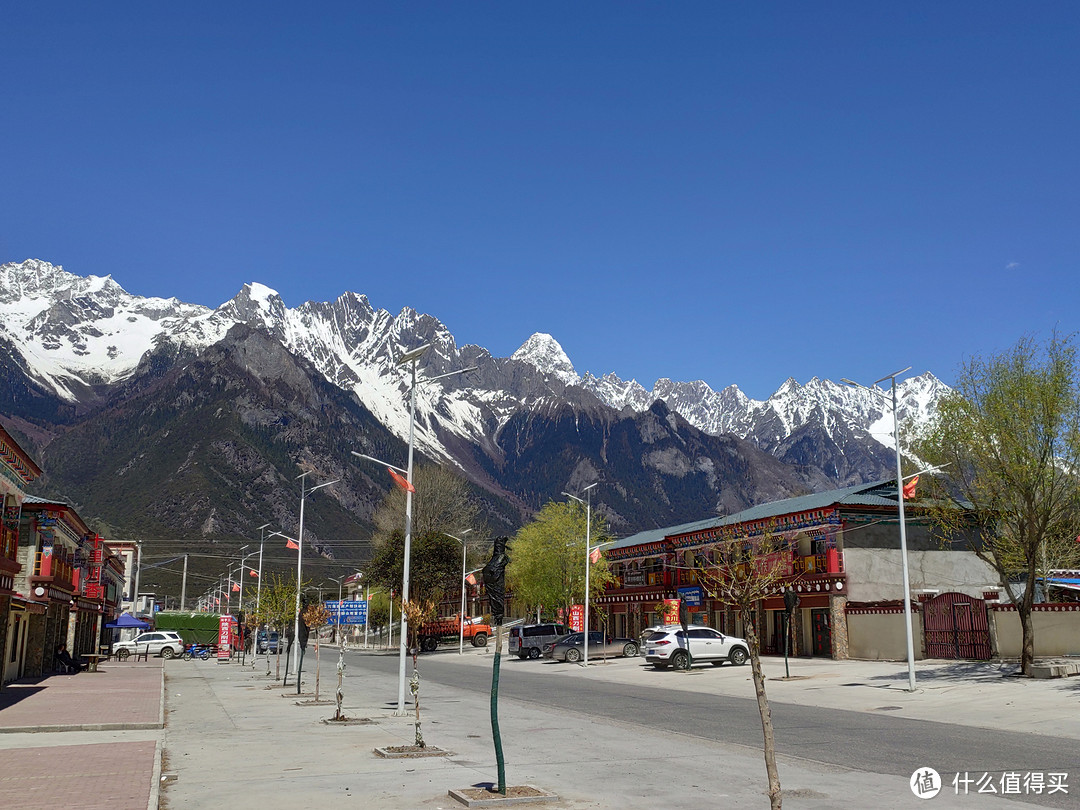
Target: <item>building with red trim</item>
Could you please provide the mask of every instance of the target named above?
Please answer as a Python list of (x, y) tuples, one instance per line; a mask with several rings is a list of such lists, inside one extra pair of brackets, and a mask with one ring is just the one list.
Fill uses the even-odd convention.
[(23, 567), (19, 559), (19, 530), (22, 505), (26, 496), (22, 489), (40, 476), (43, 471), (5, 429), (0, 425), (0, 493), (3, 499), (3, 513), (0, 519), (0, 687), (16, 677), (19, 659), (15, 652), (18, 641), (25, 636), (28, 616), (31, 610), (16, 589), (16, 580), (21, 578)]
[[(848, 631), (848, 608), (903, 598), (896, 483), (892, 480), (859, 485), (759, 505), (733, 515), (643, 532), (618, 541), (603, 551), (616, 581), (594, 600), (597, 627), (604, 623), (613, 635), (636, 637), (645, 627), (662, 623), (659, 602), (686, 598), (693, 621), (736, 636), (745, 636), (742, 620), (734, 608), (710, 597), (698, 582), (696, 567), (716, 561), (716, 549), (730, 540), (750, 540), (767, 532), (787, 547), (781, 553), (786, 570), (781, 587), (790, 585), (801, 598), (793, 620), (793, 655), (833, 657), (894, 657), (895, 645), (888, 646), (885, 655), (864, 653), (860, 641), (853, 650)], [(967, 548), (966, 541), (943, 542), (920, 513), (917, 502), (908, 501), (905, 512), (912, 594), (945, 590), (976, 595), (997, 587), (997, 573)], [(783, 597), (780, 589), (774, 596), (759, 601), (754, 618), (764, 653), (783, 653)], [(905, 637), (901, 623), (897, 639)]]

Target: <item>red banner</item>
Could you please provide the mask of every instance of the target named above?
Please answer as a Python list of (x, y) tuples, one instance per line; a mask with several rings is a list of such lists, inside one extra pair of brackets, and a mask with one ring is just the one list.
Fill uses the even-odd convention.
[(579, 604), (571, 605), (569, 624), (572, 631), (576, 632), (580, 632), (584, 630), (584, 606)]
[(231, 616), (222, 614), (219, 618), (218, 658), (219, 664), (222, 660), (228, 661), (230, 657), (232, 637), (232, 630), (234, 622)]

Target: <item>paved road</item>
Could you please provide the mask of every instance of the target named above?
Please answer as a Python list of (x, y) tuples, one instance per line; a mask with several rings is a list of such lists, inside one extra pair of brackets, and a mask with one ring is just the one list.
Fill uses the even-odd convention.
[[(988, 730), (968, 726), (892, 717), (884, 704), (879, 714), (783, 703), (772, 703), (772, 712), (780, 753), (874, 773), (908, 777), (917, 767), (930, 765), (942, 774), (968, 772), (974, 775), (1006, 771), (1068, 772), (1076, 779), (1078, 758), (1073, 743), (1044, 735)], [(500, 682), (500, 695), (568, 712), (601, 717), (761, 750), (761, 725), (755, 700), (664, 688), (569, 677), (552, 678), (548, 668), (569, 666), (504, 657)], [(421, 658), (420, 671), (423, 679), (482, 693), (490, 691), (490, 666), (467, 666), (439, 660), (439, 653)], [(350, 662), (350, 676), (368, 668), (387, 675), (397, 671), (397, 657), (353, 655)], [(656, 673), (657, 682), (672, 678), (748, 677), (750, 668), (707, 668), (689, 674), (670, 672)], [(1077, 807), (1075, 784), (1069, 796), (1040, 797), (1039, 806)]]

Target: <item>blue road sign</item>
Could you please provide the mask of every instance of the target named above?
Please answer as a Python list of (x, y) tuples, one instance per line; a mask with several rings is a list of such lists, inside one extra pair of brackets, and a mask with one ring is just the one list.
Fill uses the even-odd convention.
[(682, 587), (677, 589), (679, 597), (682, 598), (686, 605), (696, 607), (702, 605), (702, 589), (697, 585), (692, 587)]
[(363, 600), (353, 601), (340, 601), (334, 600), (323, 603), (330, 614), (329, 624), (334, 625), (338, 624), (339, 608), (340, 604), (340, 617), (342, 625), (366, 625), (367, 601)]

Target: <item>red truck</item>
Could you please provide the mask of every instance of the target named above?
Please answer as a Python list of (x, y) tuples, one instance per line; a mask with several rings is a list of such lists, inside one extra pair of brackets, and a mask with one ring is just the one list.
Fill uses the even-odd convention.
[(462, 633), (465, 639), (469, 640), (474, 647), (483, 647), (487, 645), (488, 639), (492, 632), (491, 627), (482, 621), (481, 617), (472, 618), (465, 616), (463, 626), (460, 615), (454, 615), (433, 620), (422, 625), (418, 634), (418, 643), (421, 651), (432, 651), (436, 649), (440, 641), (457, 641)]

